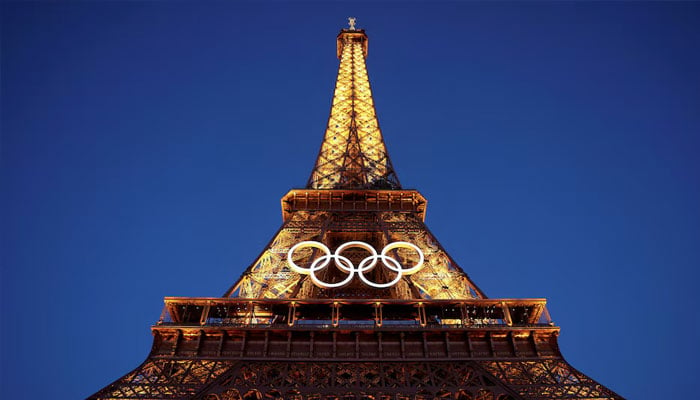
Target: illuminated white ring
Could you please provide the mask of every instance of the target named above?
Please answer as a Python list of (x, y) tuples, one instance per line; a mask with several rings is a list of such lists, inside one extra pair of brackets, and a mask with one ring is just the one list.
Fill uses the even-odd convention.
[[(302, 274), (310, 274), (312, 270), (317, 270), (325, 268), (329, 264), (331, 260), (331, 252), (329, 248), (322, 243), (314, 241), (305, 241), (298, 243), (291, 248), (288, 253), (288, 263), (291, 269), (296, 272)], [(302, 247), (307, 247), (316, 248), (321, 250), (326, 254), (317, 260), (308, 268), (299, 267), (292, 259), (292, 255), (297, 248)], [(316, 262), (320, 260), (324, 260), (324, 262), (321, 266), (317, 266)]]
[[(377, 262), (378, 255), (375, 249), (370, 245), (364, 242), (358, 241), (352, 241), (343, 244), (336, 249), (335, 255), (339, 257), (339, 256), (345, 249), (352, 248), (361, 248), (371, 253), (371, 255), (364, 259), (360, 264), (361, 266), (365, 260), (370, 259), (372, 263), (363, 270), (368, 271), (373, 269)], [(353, 269), (357, 272), (359, 271), (353, 266)]]
[(417, 272), (423, 267), (424, 261), (424, 255), (422, 251), (415, 245), (411, 243), (407, 242), (393, 242), (384, 247), (381, 253), (382, 259), (384, 265), (393, 270), (385, 261), (387, 259), (396, 260), (385, 255), (391, 250), (399, 248), (409, 248), (414, 250), (419, 255), (419, 259), (418, 263), (414, 266), (410, 268), (401, 270), (401, 274), (409, 275), (413, 274)]
[[(383, 283), (379, 283), (373, 282), (367, 279), (364, 275), (364, 272), (368, 269), (363, 269), (363, 264), (369, 259), (367, 258), (361, 261), (358, 267), (358, 274), (361, 280), (366, 284), (373, 287), (378, 288), (387, 288), (392, 286), (399, 282), (399, 281), (403, 276), (402, 272), (403, 270), (401, 265), (398, 261), (393, 258), (386, 256), (381, 255), (377, 257), (382, 259), (383, 264), (396, 273), (396, 275), (394, 279), (388, 282)], [(392, 268), (385, 260), (389, 260), (396, 265)], [(374, 261), (376, 264), (376, 259)]]
[[(320, 287), (331, 288), (336, 288), (344, 286), (350, 283), (354, 276), (354, 267), (351, 261), (345, 257), (335, 254), (331, 254), (330, 249), (322, 243), (314, 241), (305, 241), (297, 244), (290, 249), (288, 255), (288, 263), (291, 269), (296, 272), (302, 274), (309, 275), (313, 283)], [(311, 265), (307, 268), (300, 267), (293, 261), (292, 256), (295, 251), (301, 247), (307, 247), (316, 248), (322, 250), (325, 254), (313, 261)], [(334, 283), (328, 283), (321, 280), (317, 277), (315, 272), (325, 268), (329, 264), (332, 259), (335, 260), (335, 265), (348, 273), (347, 277), (342, 281)]]
[[(326, 288), (337, 288), (345, 286), (351, 282), (354, 276), (355, 271), (354, 271), (352, 262), (348, 259), (339, 255), (335, 254), (336, 255), (324, 256), (314, 261), (311, 266), (309, 275), (312, 281), (318, 286)], [(323, 258), (327, 258), (329, 262), (331, 258), (335, 258), (335, 265), (344, 270), (349, 272), (345, 279), (339, 282), (333, 283), (328, 283), (321, 280), (317, 277), (315, 273), (318, 269), (313, 269), (314, 265)], [(343, 265), (345, 262), (349, 267)]]
[[(376, 288), (388, 288), (399, 282), (403, 275), (410, 275), (415, 273), (423, 267), (424, 261), (424, 255), (418, 247), (408, 242), (395, 242), (385, 246), (380, 255), (370, 244), (359, 241), (353, 241), (345, 243), (337, 248), (333, 255), (329, 248), (322, 243), (314, 241), (304, 241), (293, 246), (288, 253), (287, 260), (290, 267), (295, 272), (309, 276), (313, 283), (320, 287), (329, 288), (337, 288), (345, 286), (351, 282), (355, 274), (358, 273), (360, 280), (369, 286)], [(322, 250), (325, 254), (314, 260), (308, 268), (299, 267), (293, 260), (294, 251), (302, 247), (309, 247)], [(413, 250), (419, 254), (419, 262), (413, 267), (404, 269), (400, 262), (386, 253), (397, 248), (405, 248)], [(396, 273), (396, 277), (389, 282), (381, 283), (373, 282), (366, 278), (364, 273), (371, 271), (377, 264), (380, 259), (383, 265), (390, 270)], [(332, 259), (336, 267), (342, 271), (347, 272), (346, 278), (339, 282), (333, 283), (324, 282), (316, 276), (316, 272), (327, 267)], [(342, 256), (341, 253), (348, 248), (360, 248), (367, 251), (371, 254), (362, 260), (356, 268), (347, 257)]]

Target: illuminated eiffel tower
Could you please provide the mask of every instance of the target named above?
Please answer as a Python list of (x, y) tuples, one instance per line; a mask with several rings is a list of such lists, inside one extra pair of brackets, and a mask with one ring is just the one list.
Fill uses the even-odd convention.
[(343, 29), (337, 37), (337, 53), (340, 63), (330, 116), (317, 161), (305, 188), (292, 190), (282, 198), (283, 224), (268, 245), (222, 298), (166, 298), (162, 316), (152, 329), (154, 340), (151, 352), (143, 364), (90, 397), (94, 399), (163, 399), (190, 398), (212, 400), (255, 399), (374, 400), (443, 399), (501, 400), (510, 399), (621, 399), (618, 395), (572, 367), (562, 357), (557, 342), (559, 330), (550, 320), (544, 299), (489, 299), (439, 244), (424, 223), (426, 200), (418, 191), (402, 189), (387, 152), (377, 120), (365, 64), (368, 40), (364, 30), (356, 29), (352, 18), (349, 29)]

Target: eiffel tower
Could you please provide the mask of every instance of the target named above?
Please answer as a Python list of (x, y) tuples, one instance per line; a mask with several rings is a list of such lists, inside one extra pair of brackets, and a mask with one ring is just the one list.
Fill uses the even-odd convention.
[(350, 27), (337, 35), (337, 53), (340, 64), (328, 123), (318, 157), (305, 189), (291, 189), (281, 200), (283, 223), (268, 245), (222, 297), (200, 298), (166, 297), (162, 316), (152, 328), (153, 348), (143, 364), (90, 397), (94, 399), (164, 399), (251, 400), (268, 399), (359, 400), (460, 399), (483, 400), (532, 399), (622, 399), (618, 395), (565, 362), (557, 343), (560, 329), (551, 322), (544, 299), (489, 299), (450, 256), (424, 223), (427, 201), (418, 191), (402, 189), (379, 128), (366, 68), (368, 36), (350, 20)]

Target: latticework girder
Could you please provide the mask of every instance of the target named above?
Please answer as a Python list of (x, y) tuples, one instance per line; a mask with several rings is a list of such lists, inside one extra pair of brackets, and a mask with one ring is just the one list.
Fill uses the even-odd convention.
[(572, 367), (562, 359), (526, 361), (396, 362), (342, 360), (337, 362), (317, 361), (290, 362), (285, 360), (223, 361), (153, 358), (120, 380), (92, 396), (94, 400), (133, 399), (178, 399), (235, 400), (286, 399), (309, 400), (431, 400), (435, 399), (492, 400), (541, 399), (561, 400), (569, 399), (606, 400), (621, 399), (617, 395)]
[(444, 362), (411, 364), (392, 362), (314, 362), (289, 363), (272, 361), (244, 363), (235, 366), (196, 398), (211, 400), (235, 400), (263, 398), (276, 399), (322, 399), (326, 400), (395, 399), (472, 399), (511, 400), (520, 398), (517, 393), (500, 383), (474, 363), (450, 363)]
[(327, 127), (318, 157), (307, 186), (308, 188), (319, 189), (355, 188), (360, 189), (395, 189), (401, 187), (390, 160), (379, 126), (365, 63), (367, 44), (367, 37), (362, 30), (344, 30), (337, 36), (340, 62), (333, 100)]
[[(342, 212), (306, 211), (295, 211), (288, 219), (261, 255), (244, 273), (235, 285), (225, 295), (246, 298), (288, 298), (343, 297), (413, 299), (457, 299), (486, 297), (447, 253), (416, 214), (403, 212), (353, 212), (351, 217)], [(379, 249), (393, 242), (411, 242), (421, 249), (425, 257), (424, 266), (419, 272), (409, 276), (403, 276), (397, 284), (387, 290), (374, 290), (360, 284), (333, 290), (325, 290), (314, 285), (309, 278), (293, 271), (289, 266), (287, 256), (293, 245), (302, 241), (313, 240), (324, 243), (333, 250), (338, 246), (339, 240), (349, 237), (355, 240), (364, 240)], [(416, 256), (408, 252), (397, 251), (397, 258), (408, 264)], [(300, 257), (308, 264), (320, 254), (314, 253)], [(386, 276), (379, 279), (389, 280), (395, 276)]]
[[(165, 326), (154, 330), (156, 338), (151, 355), (141, 366), (94, 395), (90, 399), (161, 399), (256, 400), (265, 399), (338, 400), (361, 399), (424, 400), (440, 398), (473, 400), (540, 399), (562, 400), (567, 399), (613, 400), (621, 397), (572, 367), (558, 354), (555, 336), (559, 329), (545, 326), (529, 332), (520, 327), (502, 327), (485, 333), (478, 330), (459, 330), (441, 331), (431, 327), (405, 334), (386, 329), (370, 333), (366, 331), (343, 331), (325, 332), (317, 326), (315, 333), (302, 330), (291, 332), (277, 328), (257, 332), (235, 327), (203, 325), (200, 329), (184, 326)], [(372, 356), (382, 352), (382, 357)]]
[(572, 367), (566, 361), (559, 359), (527, 361), (495, 361), (481, 362), (481, 365), (495, 377), (515, 390), (524, 398), (577, 399), (615, 399), (620, 397), (600, 384)]

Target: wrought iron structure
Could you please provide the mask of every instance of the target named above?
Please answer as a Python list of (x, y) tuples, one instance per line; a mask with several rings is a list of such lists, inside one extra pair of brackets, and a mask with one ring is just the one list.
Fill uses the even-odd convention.
[[(417, 191), (402, 189), (390, 160), (378, 125), (365, 64), (367, 37), (363, 30), (355, 29), (353, 19), (350, 29), (343, 29), (336, 40), (340, 66), (328, 124), (318, 158), (306, 188), (292, 190), (282, 198), (283, 225), (256, 260), (221, 298), (166, 298), (162, 317), (152, 329), (154, 344), (144, 364), (93, 395), (91, 399), (165, 399), (188, 398), (212, 400), (255, 399), (350, 399), (399, 400), (440, 398), (482, 400), (528, 399), (621, 399), (615, 393), (570, 366), (561, 355), (556, 341), (560, 330), (551, 322), (544, 299), (489, 299), (451, 258), (424, 223), (427, 200)], [(352, 268), (368, 279), (346, 279)], [(374, 268), (379, 259), (388, 268)], [(306, 240), (317, 245), (297, 246)], [(410, 269), (411, 274), (402, 274), (401, 268)], [(373, 249), (385, 249), (379, 257)]]

